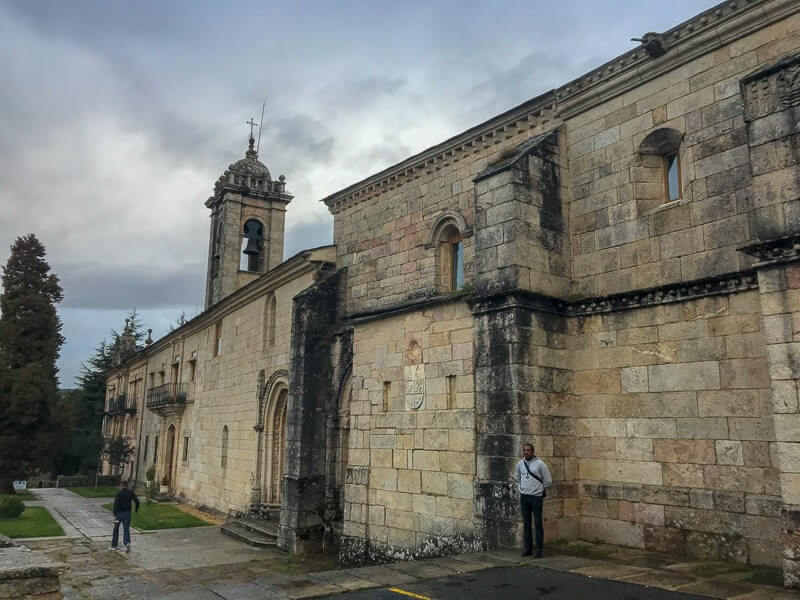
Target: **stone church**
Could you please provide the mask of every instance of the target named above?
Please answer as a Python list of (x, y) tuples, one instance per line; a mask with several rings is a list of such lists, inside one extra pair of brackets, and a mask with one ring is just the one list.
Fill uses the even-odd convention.
[(644, 34), (640, 45), (602, 66), (323, 199), (334, 218), (334, 244), (283, 258), (284, 217), (292, 198), (283, 175), (275, 180), (251, 148), (219, 178), (206, 205), (211, 215), (205, 312), (141, 350), (129, 344), (109, 378), (106, 431), (128, 434), (138, 448), (129, 473), (141, 486), (150, 465), (174, 498), (235, 516), (272, 515), (279, 547), (294, 552), (323, 547), (352, 562), (430, 556), (520, 543), (518, 499), (511, 476), (524, 443), (532, 440), (556, 482), (545, 503), (546, 537), (597, 540), (666, 552), (783, 566), (787, 585), (800, 585), (800, 265), (800, 4), (794, 0), (729, 0), (665, 32)]

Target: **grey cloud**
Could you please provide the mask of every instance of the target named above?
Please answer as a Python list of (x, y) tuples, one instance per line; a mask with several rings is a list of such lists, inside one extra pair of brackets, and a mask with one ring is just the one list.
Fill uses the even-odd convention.
[(262, 146), (266, 152), (279, 153), (282, 159), (300, 163), (304, 161), (313, 163), (326, 161), (330, 159), (335, 142), (328, 129), (323, 122), (308, 115), (296, 114), (289, 117), (267, 121), (266, 128), (262, 133), (267, 138), (262, 140)]
[(288, 230), (286, 235), (284, 251), (284, 256), (288, 258), (303, 250), (320, 246), (331, 244), (333, 236), (333, 222), (331, 217), (308, 223), (301, 223)]
[(62, 306), (69, 308), (94, 309), (127, 309), (133, 306), (146, 309), (192, 305), (203, 302), (203, 294), (205, 279), (205, 264), (189, 263), (170, 270), (158, 265), (150, 267), (115, 268), (111, 265), (90, 264), (76, 268), (65, 269), (59, 273), (64, 287), (64, 299)]
[(320, 103), (325, 109), (328, 114), (346, 111), (351, 112), (363, 110), (388, 97), (394, 97), (408, 84), (407, 79), (403, 77), (391, 77), (376, 75), (361, 78), (336, 81), (323, 86), (317, 93)]
[(410, 148), (406, 145), (398, 138), (394, 136), (387, 136), (382, 144), (367, 148), (361, 152), (358, 161), (363, 164), (376, 165), (378, 169), (386, 168), (401, 161), (409, 156), (413, 153)]
[(294, 198), (287, 211), (286, 255), (331, 241), (331, 218), (319, 199), (490, 117), (631, 47), (630, 36), (666, 28), (713, 4), (716, 0), (675, 0), (642, 8), (621, 2), (594, 3), (568, 0), (554, 4), (460, 1), (381, 3), (359, 0), (336, 3), (314, 0), (291, 3), (219, 3), (212, 0), (143, 1), (130, 4), (101, 1), (37, 2), (10, 0), (0, 3), (0, 77), (4, 87), (0, 99), (0, 262), (15, 236), (34, 230), (46, 245), (51, 266), (61, 278), (67, 294), (63, 311), (67, 341), (61, 362), (65, 381), (96, 344), (98, 334), (118, 327), (133, 303), (149, 312), (155, 330), (166, 329), (184, 307), (202, 303), (209, 214), (203, 205), (217, 177), (246, 151), (246, 118), (257, 115), (263, 98), (268, 101), (261, 156), (275, 176), (285, 173)]

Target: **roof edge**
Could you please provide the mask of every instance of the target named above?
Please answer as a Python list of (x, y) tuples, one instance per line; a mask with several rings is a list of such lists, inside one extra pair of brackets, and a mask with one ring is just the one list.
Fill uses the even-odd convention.
[(321, 199), (333, 214), (455, 162), (468, 155), (512, 137), (523, 131), (535, 129), (552, 121), (576, 115), (678, 67), (698, 57), (790, 15), (800, 11), (800, 4), (793, 0), (726, 0), (658, 35), (667, 45), (667, 53), (651, 59), (644, 43), (575, 79), (520, 104), (465, 131)]

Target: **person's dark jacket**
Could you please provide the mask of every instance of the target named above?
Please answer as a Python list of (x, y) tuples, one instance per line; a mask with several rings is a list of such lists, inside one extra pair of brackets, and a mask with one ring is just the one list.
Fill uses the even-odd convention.
[(131, 502), (135, 503), (137, 513), (139, 509), (139, 501), (135, 493), (131, 490), (127, 488), (124, 488), (119, 490), (115, 496), (113, 507), (113, 514), (115, 515), (121, 512), (131, 512)]

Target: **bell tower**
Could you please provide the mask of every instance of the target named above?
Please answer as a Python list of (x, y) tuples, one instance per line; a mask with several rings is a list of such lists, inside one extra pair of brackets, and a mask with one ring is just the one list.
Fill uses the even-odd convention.
[(285, 208), (293, 197), (285, 190), (285, 178), (283, 174), (274, 182), (267, 167), (259, 161), (252, 130), (254, 123), (250, 120), (251, 130), (248, 149), (244, 158), (230, 165), (215, 184), (213, 195), (204, 203), (211, 211), (211, 215), (205, 309), (211, 306), (281, 263), (283, 258)]

